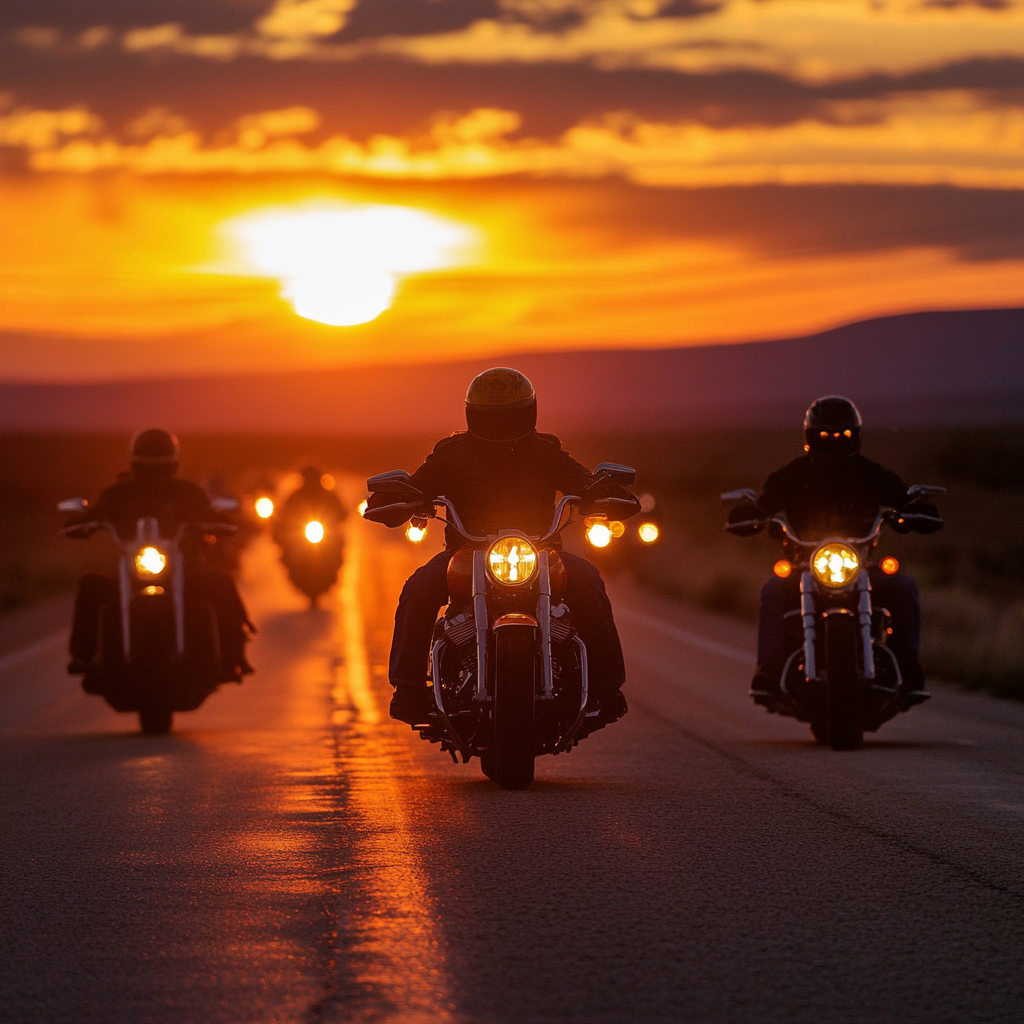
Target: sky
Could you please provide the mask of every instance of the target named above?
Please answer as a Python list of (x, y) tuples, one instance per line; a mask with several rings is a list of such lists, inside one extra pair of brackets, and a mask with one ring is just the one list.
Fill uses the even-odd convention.
[(1024, 0), (145, 0), (7, 0), (0, 12), (0, 380), (93, 380), (448, 359), (539, 350), (680, 346), (790, 337), (873, 316), (919, 310), (1024, 306)]

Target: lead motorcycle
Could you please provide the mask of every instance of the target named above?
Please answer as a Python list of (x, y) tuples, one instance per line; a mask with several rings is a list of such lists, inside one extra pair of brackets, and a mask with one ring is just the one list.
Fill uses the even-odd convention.
[[(778, 698), (758, 698), (768, 711), (809, 723), (814, 739), (837, 750), (854, 750), (862, 743), (864, 731), (873, 732), (900, 712), (929, 698), (925, 692), (903, 692), (900, 667), (888, 643), (892, 630), (889, 610), (874, 605), (868, 571), (871, 556), (886, 527), (894, 526), (901, 532), (931, 533), (942, 524), (926, 503), (945, 493), (945, 488), (918, 484), (909, 488), (903, 509), (882, 509), (868, 534), (859, 538), (835, 537), (820, 541), (802, 541), (783, 515), (762, 516), (756, 508), (757, 494), (748, 488), (721, 494), (722, 501), (751, 509), (751, 518), (729, 523), (725, 530), (738, 536), (748, 536), (768, 528), (770, 536), (784, 543), (788, 558), (777, 563), (777, 572), (800, 574), (800, 607), (786, 616), (785, 627), (789, 655), (782, 670)], [(896, 571), (896, 560), (882, 559), (882, 571)]]
[[(600, 727), (597, 710), (588, 710), (589, 691), (587, 650), (572, 624), (571, 610), (565, 603), (566, 572), (555, 543), (562, 531), (581, 518), (577, 511), (585, 501), (588, 514), (623, 519), (640, 510), (635, 499), (565, 495), (557, 505), (549, 531), (540, 537), (510, 528), (488, 537), (468, 534), (451, 502), (443, 496), (428, 497), (413, 486), (407, 472), (395, 471), (370, 478), (366, 483), (371, 494), (386, 495), (393, 502), (364, 511), (364, 519), (396, 527), (413, 515), (412, 524), (422, 529), (433, 517), (453, 528), (466, 543), (452, 554), (447, 573), (450, 602), (436, 623), (430, 653), (430, 671), (435, 707), (420, 735), (465, 763), (478, 756), (484, 774), (506, 789), (525, 789), (533, 782), (536, 756), (570, 751), (583, 737)], [(636, 473), (629, 467), (601, 463), (595, 471), (594, 488), (604, 484), (632, 485)]]
[[(123, 542), (112, 523), (97, 520), (76, 522), (63, 530), (70, 537), (89, 537), (98, 529), (109, 530), (120, 550), (118, 568), (118, 602), (102, 606), (97, 654), (86, 670), (81, 684), (87, 693), (101, 695), (116, 712), (138, 712), (141, 731), (152, 736), (169, 733), (175, 712), (195, 710), (223, 682), (239, 680), (226, 674), (222, 664), (216, 611), (209, 603), (192, 599), (186, 586), (181, 541), (190, 528), (207, 535), (233, 534), (237, 527), (226, 523), (183, 523), (173, 537), (163, 537), (156, 518), (144, 517), (137, 521), (135, 538)], [(58, 503), (59, 511), (82, 514), (88, 511), (88, 502), (80, 497)], [(231, 498), (213, 498), (211, 503), (217, 512), (235, 511), (239, 504)]]

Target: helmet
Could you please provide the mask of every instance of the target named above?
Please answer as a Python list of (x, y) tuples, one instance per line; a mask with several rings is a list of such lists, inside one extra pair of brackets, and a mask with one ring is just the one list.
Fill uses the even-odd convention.
[(133, 471), (141, 475), (156, 476), (172, 476), (177, 469), (180, 458), (180, 448), (177, 436), (165, 430), (156, 428), (140, 431), (133, 437), (130, 448), (130, 458)]
[(524, 374), (512, 368), (499, 367), (489, 369), (480, 374), (471, 382), (466, 395), (466, 414), (468, 429), (474, 434), (489, 440), (514, 440), (525, 436), (535, 430), (537, 417), (536, 395), (532, 384)]
[(830, 395), (821, 397), (814, 401), (805, 414), (804, 425), (805, 449), (813, 455), (837, 457), (845, 457), (856, 453), (860, 447), (861, 416), (854, 403), (842, 396)]
[(303, 480), (303, 485), (308, 488), (321, 487), (322, 470), (314, 466), (310, 465), (302, 469), (300, 474)]

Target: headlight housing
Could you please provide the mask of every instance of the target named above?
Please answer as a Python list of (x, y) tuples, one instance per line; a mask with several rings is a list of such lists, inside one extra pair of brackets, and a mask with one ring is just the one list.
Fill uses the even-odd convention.
[(488, 550), (486, 559), (489, 572), (495, 581), (504, 585), (519, 585), (527, 582), (533, 577), (537, 569), (538, 561), (537, 551), (531, 543), (524, 538), (516, 536), (508, 536), (495, 541)]
[(860, 570), (860, 559), (856, 552), (848, 545), (835, 542), (829, 542), (821, 546), (815, 551), (811, 561), (811, 566), (818, 583), (831, 588), (841, 588), (850, 584)]
[(134, 561), (137, 574), (142, 577), (153, 577), (158, 576), (167, 568), (167, 556), (157, 548), (152, 546), (145, 546), (137, 552)]

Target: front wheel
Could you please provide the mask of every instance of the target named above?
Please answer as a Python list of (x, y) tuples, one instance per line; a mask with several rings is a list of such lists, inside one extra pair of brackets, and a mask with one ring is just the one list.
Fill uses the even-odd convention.
[(859, 678), (857, 653), (860, 640), (859, 624), (852, 615), (836, 614), (825, 617), (824, 644), (827, 672), (827, 717), (828, 741), (833, 750), (846, 751), (855, 749), (861, 745), (863, 738), (862, 686)]
[(536, 651), (535, 628), (531, 626), (508, 625), (499, 627), (495, 632), (493, 687), (494, 729), (494, 778), (502, 789), (526, 789), (534, 781), (534, 714)]
[(146, 708), (139, 711), (140, 728), (144, 735), (166, 735), (171, 731), (173, 720), (173, 711), (163, 708)]

